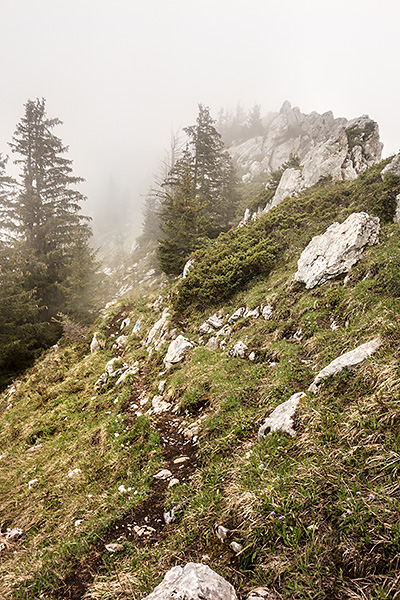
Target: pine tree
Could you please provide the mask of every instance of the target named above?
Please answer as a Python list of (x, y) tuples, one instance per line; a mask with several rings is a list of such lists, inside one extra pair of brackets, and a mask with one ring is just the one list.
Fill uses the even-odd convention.
[[(61, 124), (60, 119), (49, 119), (46, 114), (45, 99), (28, 100), (25, 106), (25, 113), (17, 127), (10, 146), (13, 152), (20, 156), (14, 162), (21, 165), (22, 171), (18, 187), (18, 193), (13, 203), (13, 224), (29, 267), (27, 289), (35, 289), (42, 306), (41, 318), (48, 322), (60, 312), (66, 312), (67, 297), (73, 295), (73, 285), (69, 290), (68, 283), (71, 279), (71, 268), (75, 265), (77, 253), (81, 258), (84, 251), (88, 279), (94, 270), (94, 264), (89, 242), (91, 232), (88, 223), (89, 219), (80, 214), (81, 204), (86, 198), (74, 187), (84, 179), (72, 175), (72, 161), (64, 156), (68, 149), (52, 131), (55, 126)], [(80, 302), (77, 296), (74, 301)]]
[(197, 246), (200, 235), (199, 216), (199, 206), (195, 201), (193, 177), (188, 165), (181, 175), (171, 194), (167, 192), (160, 210), (160, 219), (165, 238), (159, 240), (158, 256), (161, 269), (166, 273), (177, 275), (181, 273), (188, 256)]
[(200, 104), (196, 124), (184, 129), (189, 141), (183, 156), (173, 165), (163, 183), (160, 202), (161, 206), (160, 212), (161, 228), (166, 235), (159, 243), (159, 255), (161, 268), (168, 273), (178, 273), (191, 252), (203, 244), (205, 238), (215, 239), (221, 231), (227, 231), (231, 226), (236, 213), (238, 197), (235, 189), (236, 185), (232, 163), (208, 109)]

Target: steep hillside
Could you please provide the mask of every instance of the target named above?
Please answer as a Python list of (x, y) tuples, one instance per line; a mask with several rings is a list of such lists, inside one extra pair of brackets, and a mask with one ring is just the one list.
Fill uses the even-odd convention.
[[(150, 592), (172, 566), (189, 562), (206, 564), (230, 582), (243, 600), (253, 588), (264, 588), (251, 598), (373, 600), (399, 597), (400, 529), (399, 525), (400, 409), (400, 226), (392, 222), (400, 189), (400, 176), (380, 174), (387, 161), (368, 170), (355, 182), (323, 183), (279, 205), (255, 222), (224, 235), (197, 255), (190, 275), (164, 288), (160, 297), (124, 298), (106, 310), (87, 339), (73, 344), (65, 340), (50, 351), (0, 399), (0, 510), (1, 536), (0, 597), (6, 599), (142, 599)], [(380, 218), (379, 244), (374, 239), (348, 273), (310, 289), (294, 279), (300, 255), (313, 236), (321, 234), (335, 221), (342, 222), (355, 211)], [(321, 372), (338, 357), (372, 342), (362, 359), (328, 378)], [(292, 411), (279, 429), (268, 417), (289, 399)]]

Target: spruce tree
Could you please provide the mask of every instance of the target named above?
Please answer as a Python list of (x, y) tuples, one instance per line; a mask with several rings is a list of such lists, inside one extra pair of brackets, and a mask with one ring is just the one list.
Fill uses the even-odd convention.
[[(62, 123), (58, 118), (51, 119), (46, 116), (45, 99), (28, 100), (25, 106), (25, 112), (17, 127), (10, 146), (18, 158), (14, 161), (22, 167), (16, 197), (13, 204), (13, 224), (28, 266), (26, 277), (26, 286), (28, 290), (34, 290), (41, 305), (40, 319), (49, 323), (60, 312), (71, 312), (73, 304), (80, 305), (81, 314), (84, 306), (78, 295), (74, 295), (74, 290), (80, 289), (72, 272), (77, 263), (77, 255), (81, 264), (85, 264), (86, 273), (78, 275), (83, 284), (85, 278), (87, 283), (94, 270), (94, 258), (89, 246), (91, 233), (88, 223), (90, 219), (81, 215), (80, 208), (86, 197), (74, 187), (84, 180), (72, 174), (72, 161), (65, 156), (68, 149), (53, 132), (53, 128)], [(57, 334), (57, 324), (49, 332), (49, 344)], [(90, 306), (84, 308), (90, 310)]]
[(184, 129), (188, 139), (187, 147), (182, 157), (177, 161), (169, 172), (163, 183), (160, 201), (160, 214), (161, 228), (165, 235), (159, 242), (159, 256), (161, 268), (167, 273), (178, 273), (191, 253), (204, 243), (204, 238), (214, 239), (220, 233), (229, 229), (232, 225), (236, 212), (238, 197), (236, 191), (236, 185), (232, 163), (208, 109), (200, 104), (196, 124)]

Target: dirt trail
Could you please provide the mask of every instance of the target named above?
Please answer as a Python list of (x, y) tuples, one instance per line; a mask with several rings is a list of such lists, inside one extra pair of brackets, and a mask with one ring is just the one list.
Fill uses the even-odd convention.
[[(109, 573), (103, 559), (109, 552), (105, 549), (106, 544), (125, 541), (134, 541), (136, 545), (151, 545), (161, 539), (163, 531), (166, 526), (164, 520), (164, 508), (166, 493), (169, 481), (154, 479), (148, 496), (120, 519), (114, 522), (103, 535), (101, 539), (93, 545), (84, 559), (75, 565), (70, 574), (59, 586), (55, 593), (55, 597), (59, 600), (78, 600), (82, 598), (97, 575)], [(152, 416), (152, 427), (159, 432), (163, 447), (164, 461), (163, 468), (170, 470), (173, 476), (184, 482), (193, 473), (196, 467), (196, 446), (182, 434), (178, 431), (183, 418), (163, 412), (160, 416)], [(145, 389), (145, 374), (136, 379), (130, 401), (135, 403)], [(128, 422), (134, 422), (136, 416), (128, 402), (123, 415)], [(179, 464), (174, 463), (175, 459), (185, 456), (190, 459)]]

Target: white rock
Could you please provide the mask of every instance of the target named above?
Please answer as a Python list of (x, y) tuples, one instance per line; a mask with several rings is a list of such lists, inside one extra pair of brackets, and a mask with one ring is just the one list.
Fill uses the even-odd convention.
[(34, 487), (38, 485), (39, 481), (36, 477), (35, 479), (29, 481), (28, 484), (28, 489), (30, 490)]
[(299, 400), (307, 395), (303, 392), (293, 394), (286, 402), (279, 405), (271, 414), (260, 428), (258, 434), (258, 440), (260, 441), (265, 438), (267, 434), (280, 431), (287, 433), (293, 437), (296, 433), (293, 427), (293, 417), (296, 411)]
[(106, 372), (108, 376), (113, 376), (120, 367), (121, 369), (122, 362), (120, 358), (115, 357), (108, 361), (105, 367), (105, 374)]
[(207, 323), (211, 325), (214, 329), (218, 329), (223, 326), (224, 321), (224, 317), (221, 315), (217, 313), (216, 313), (207, 319)]
[(174, 464), (181, 464), (186, 462), (191, 459), (187, 456), (182, 456), (175, 459), (173, 460)]
[(273, 308), (272, 306), (268, 304), (269, 305), (264, 306), (262, 310), (262, 315), (265, 320), (269, 320), (272, 319), (273, 313)]
[(166, 525), (168, 525), (172, 523), (176, 520), (176, 511), (180, 508), (178, 504), (177, 506), (175, 506), (169, 511), (164, 513), (163, 516)]
[(97, 351), (101, 348), (101, 346), (97, 338), (97, 333), (94, 333), (90, 346), (90, 352), (93, 353)]
[(185, 263), (182, 275), (182, 278), (185, 279), (188, 275), (190, 271), (194, 268), (194, 259), (190, 259)]
[(175, 478), (172, 478), (169, 483), (168, 485), (168, 489), (169, 488), (173, 487), (179, 484), (180, 483), (179, 479)]
[(173, 340), (169, 346), (167, 353), (164, 359), (164, 363), (167, 368), (181, 361), (186, 355), (194, 346), (194, 344), (183, 336), (179, 335), (175, 340)]
[(166, 380), (161, 380), (158, 385), (158, 390), (162, 395), (165, 391), (166, 383)]
[(127, 488), (123, 485), (120, 485), (118, 489), (119, 492), (122, 493), (126, 493), (128, 492)]
[(246, 307), (244, 306), (242, 306), (234, 312), (228, 320), (228, 322), (234, 322), (243, 317), (246, 311)]
[(22, 537), (23, 533), (24, 533), (22, 529), (20, 528), (7, 528), (7, 530), (5, 536), (6, 540), (13, 541), (15, 541), (21, 537)]
[(170, 316), (168, 309), (164, 309), (161, 317), (155, 324), (150, 331), (145, 341), (145, 345), (150, 346), (157, 339), (161, 337), (166, 327), (167, 321)]
[(216, 535), (221, 542), (223, 543), (226, 539), (230, 530), (221, 525), (216, 525), (215, 527), (215, 531)]
[(339, 373), (346, 368), (352, 368), (358, 365), (373, 354), (380, 346), (382, 342), (380, 336), (378, 336), (372, 340), (359, 346), (353, 350), (346, 353), (337, 358), (319, 372), (311, 385), (309, 386), (308, 391), (313, 393), (317, 393), (319, 384), (325, 379)]
[(210, 325), (206, 320), (199, 328), (199, 332), (203, 334), (207, 334), (212, 333), (215, 331), (214, 327)]
[(225, 580), (206, 565), (194, 563), (188, 563), (184, 567), (178, 566), (174, 567), (167, 572), (162, 582), (143, 600), (237, 600), (237, 596), (233, 587)]
[(139, 371), (139, 364), (137, 360), (132, 366), (130, 366), (124, 370), (117, 380), (115, 385), (118, 385), (122, 383), (131, 375), (136, 375)]
[(128, 317), (122, 321), (120, 328), (120, 331), (122, 331), (122, 330), (130, 325), (131, 319)]
[(68, 478), (72, 478), (81, 473), (82, 472), (80, 468), (76, 468), (72, 470), (65, 476)]
[(106, 544), (105, 547), (108, 552), (113, 553), (123, 550), (124, 548), (122, 544), (114, 543), (109, 543), (111, 544)]
[(376, 244), (378, 240), (379, 228), (379, 217), (370, 217), (367, 213), (353, 213), (341, 224), (335, 223), (328, 228), (324, 234), (314, 237), (302, 253), (298, 261), (298, 270), (295, 275), (295, 280), (306, 284), (306, 289), (310, 289), (342, 274), (347, 273), (350, 269), (361, 257), (366, 246)]
[(214, 336), (210, 338), (205, 346), (213, 350), (217, 350), (219, 347), (219, 342), (217, 337), (215, 336)]
[(246, 311), (243, 316), (246, 318), (257, 318), (259, 317), (261, 313), (261, 308), (259, 307), (255, 307), (257, 308), (246, 310)]
[(157, 395), (153, 397), (152, 402), (152, 412), (155, 414), (160, 414), (170, 409), (171, 405), (171, 403), (164, 401), (162, 396), (158, 395)]
[(234, 541), (232, 541), (229, 545), (231, 548), (235, 553), (235, 554), (239, 554), (243, 549), (243, 546), (240, 544)]
[(103, 373), (95, 383), (94, 385), (94, 389), (97, 390), (98, 390), (106, 384), (108, 380), (108, 375), (107, 373)]
[(172, 477), (172, 475), (171, 471), (169, 471), (168, 469), (164, 469), (160, 471), (157, 474), (153, 475), (153, 478), (160, 480), (170, 479), (168, 478)]
[(232, 331), (232, 328), (228, 325), (226, 325), (216, 332), (216, 338), (222, 337), (226, 337), (230, 335)]
[(396, 206), (394, 218), (394, 222), (400, 222), (400, 195), (399, 193), (396, 197)]
[(253, 350), (249, 355), (249, 357), (248, 357), (250, 361), (254, 362), (256, 357), (255, 353)]
[(238, 341), (229, 352), (229, 355), (233, 357), (237, 357), (244, 358), (245, 354), (248, 349), (248, 348), (242, 341)]
[(127, 345), (128, 341), (128, 337), (124, 335), (121, 335), (116, 339), (115, 343), (120, 350), (123, 350)]
[(285, 170), (282, 176), (273, 198), (271, 202), (267, 205), (269, 210), (283, 201), (287, 197), (299, 192), (304, 189), (304, 185), (300, 169), (290, 168)]
[(302, 340), (303, 335), (302, 334), (302, 328), (299, 328), (295, 333), (293, 336), (294, 340), (300, 343)]

